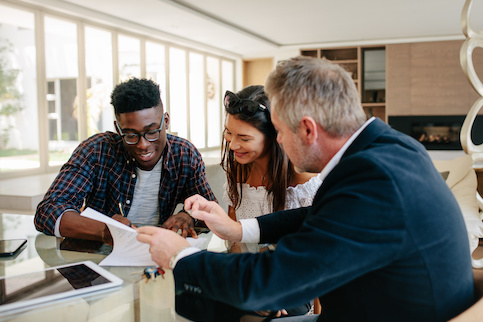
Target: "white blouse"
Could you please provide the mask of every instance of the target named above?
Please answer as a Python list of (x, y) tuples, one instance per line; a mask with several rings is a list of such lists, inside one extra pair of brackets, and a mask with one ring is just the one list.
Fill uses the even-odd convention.
[[(253, 187), (245, 183), (241, 185), (243, 197), (239, 207), (235, 211), (237, 220), (260, 217), (259, 216), (273, 212), (273, 195), (268, 196), (268, 192), (264, 186)], [(319, 175), (313, 177), (308, 181), (302, 184), (299, 184), (294, 187), (288, 187), (287, 190), (285, 210), (296, 208), (304, 207), (312, 205), (313, 199), (322, 182)], [(247, 247), (250, 252), (257, 252), (266, 245), (252, 244), (247, 244)], [(228, 205), (234, 207), (228, 196), (228, 185), (226, 182), (224, 185), (225, 190), (223, 198), (228, 204)]]

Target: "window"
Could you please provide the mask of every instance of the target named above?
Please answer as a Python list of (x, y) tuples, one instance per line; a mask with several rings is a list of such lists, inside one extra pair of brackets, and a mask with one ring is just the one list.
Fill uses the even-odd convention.
[(85, 34), (86, 62), (86, 84), (87, 92), (86, 96), (87, 122), (87, 137), (97, 133), (107, 131), (114, 131), (114, 115), (112, 107), (110, 104), (110, 96), (113, 86), (112, 37), (108, 31), (90, 27), (85, 27)]
[(211, 116), (208, 119), (208, 138), (207, 142), (209, 147), (220, 146), (221, 142), (221, 131), (217, 130), (221, 128), (221, 112), (220, 103), (222, 100), (220, 92), (218, 89), (220, 88), (220, 79), (219, 75), (220, 63), (219, 59), (208, 57), (207, 60), (207, 72), (206, 76), (208, 101), (207, 107), (208, 109), (207, 113)]
[(205, 125), (205, 93), (204, 89), (205, 83), (204, 76), (204, 68), (203, 55), (196, 53), (190, 53), (189, 58), (189, 65), (190, 75), (189, 91), (190, 129), (190, 137), (192, 138), (191, 142), (198, 148), (206, 148)]
[(50, 17), (45, 17), (45, 61), (47, 84), (48, 127), (49, 166), (57, 165), (61, 165), (66, 162), (75, 148), (79, 144), (78, 127), (79, 114), (74, 112), (74, 105), (77, 94), (78, 66), (77, 31), (77, 27), (74, 23)]
[(160, 86), (161, 92), (161, 98), (164, 105), (166, 111), (166, 71), (165, 65), (166, 61), (165, 56), (165, 46), (163, 45), (151, 42), (146, 42), (146, 77), (152, 79), (157, 82)]
[[(224, 114), (221, 97), (226, 89), (235, 90), (235, 60), (156, 39), (150, 34), (141, 34), (89, 21), (88, 17), (70, 16), (66, 13), (58, 14), (50, 7), (47, 14), (41, 6), (13, 1), (0, 5), (0, 103), (0, 179), (26, 174), (43, 173), (57, 170), (64, 164), (81, 141), (99, 132), (115, 131), (113, 123), (115, 117), (110, 101), (110, 94), (117, 83), (132, 77), (146, 77), (154, 80), (160, 85), (161, 97), (166, 111), (170, 113), (170, 127), (168, 131), (189, 140), (201, 151), (220, 148)], [(41, 26), (38, 30), (33, 26)]]
[(124, 81), (132, 77), (141, 77), (140, 62), (140, 40), (127, 36), (119, 35), (119, 70), (120, 80)]
[(6, 173), (14, 171), (21, 171), (40, 168), (39, 143), (39, 124), (37, 94), (36, 52), (35, 43), (34, 17), (32, 13), (0, 5), (0, 57), (0, 175)]
[(187, 94), (186, 81), (187, 77), (186, 72), (187, 71), (186, 64), (186, 51), (172, 46), (169, 51), (169, 66), (170, 74), (169, 72), (170, 92), (169, 108), (170, 118), (170, 131), (175, 134), (184, 138), (188, 138), (187, 127), (188, 122), (187, 115)]

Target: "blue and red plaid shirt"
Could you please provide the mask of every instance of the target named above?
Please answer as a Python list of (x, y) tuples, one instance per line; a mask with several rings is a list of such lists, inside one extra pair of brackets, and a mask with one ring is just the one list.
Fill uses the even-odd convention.
[[(129, 155), (124, 146), (122, 139), (118, 134), (111, 132), (106, 132), (92, 136), (80, 144), (73, 153), (68, 162), (64, 164), (59, 173), (37, 208), (34, 221), (37, 230), (53, 236), (57, 218), (67, 210), (80, 211), (85, 199), (85, 206), (92, 208), (111, 217), (119, 212), (119, 203), (121, 203), (125, 213), (129, 212), (132, 202), (136, 180), (136, 161)], [(199, 194), (210, 200), (217, 201), (205, 177), (205, 165), (199, 152), (192, 143), (182, 138), (167, 134), (167, 143), (163, 153), (163, 160), (159, 194), (160, 225), (171, 216), (179, 203), (183, 203), (186, 198), (195, 194)]]

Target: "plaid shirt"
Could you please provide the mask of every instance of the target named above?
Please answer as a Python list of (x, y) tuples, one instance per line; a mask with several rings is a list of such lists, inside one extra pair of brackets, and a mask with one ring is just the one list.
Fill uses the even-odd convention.
[[(34, 221), (37, 230), (54, 236), (55, 223), (58, 217), (67, 210), (73, 210), (80, 211), (83, 204), (111, 217), (119, 212), (119, 201), (127, 215), (131, 207), (136, 181), (136, 161), (129, 156), (119, 135), (111, 132), (107, 132), (94, 135), (80, 144), (76, 149), (67, 163), (63, 165), (59, 173), (37, 208)], [(186, 198), (195, 194), (199, 194), (210, 200), (217, 201), (205, 177), (205, 166), (200, 154), (193, 144), (182, 138), (168, 134), (166, 147), (163, 152), (163, 160), (159, 194), (159, 208), (160, 212), (159, 225), (172, 215), (178, 203), (183, 203)]]

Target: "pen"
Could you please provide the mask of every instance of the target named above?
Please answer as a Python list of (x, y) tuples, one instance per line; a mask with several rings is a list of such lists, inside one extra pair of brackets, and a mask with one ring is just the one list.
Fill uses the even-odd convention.
[(119, 202), (119, 204), (120, 214), (124, 217), (125, 217), (121, 204), (121, 202)]

